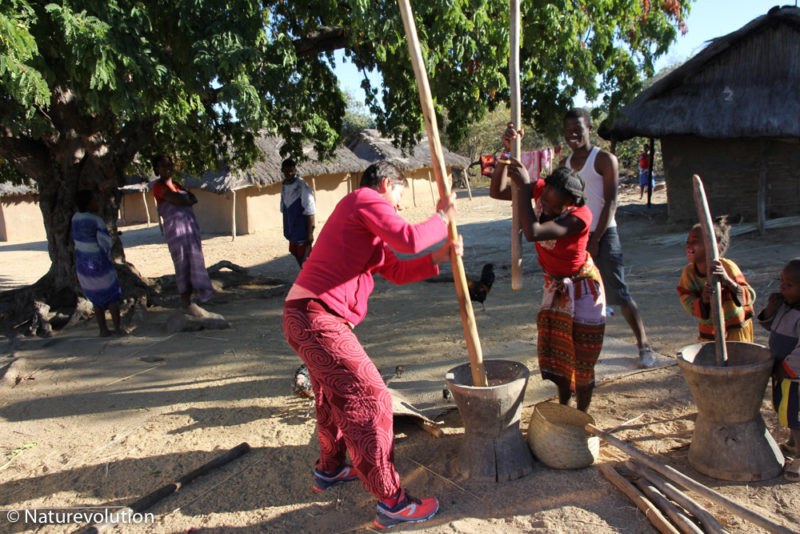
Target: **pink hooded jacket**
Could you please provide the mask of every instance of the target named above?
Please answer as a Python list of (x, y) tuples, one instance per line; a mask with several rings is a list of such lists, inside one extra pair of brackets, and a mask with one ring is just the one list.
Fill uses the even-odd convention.
[(433, 263), (430, 254), (409, 260), (400, 261), (391, 249), (401, 253), (416, 254), (447, 238), (447, 225), (438, 214), (419, 224), (411, 225), (396, 213), (394, 207), (372, 188), (361, 187), (341, 200), (321, 231), (309, 257), (304, 263), (295, 284), (315, 294), (336, 313), (355, 326), (366, 316), (368, 298), (374, 287), (373, 272), (396, 284), (409, 283), (437, 275), (440, 270)]

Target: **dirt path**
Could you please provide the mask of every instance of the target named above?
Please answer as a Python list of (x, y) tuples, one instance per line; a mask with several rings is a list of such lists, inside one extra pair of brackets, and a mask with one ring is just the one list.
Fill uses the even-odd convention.
[[(0, 509), (129, 504), (240, 443), (250, 442), (252, 452), (200, 479), (151, 508), (154, 524), (117, 529), (126, 532), (293, 532), (343, 532), (367, 529), (374, 514), (374, 501), (358, 482), (319, 495), (310, 490), (310, 474), (317, 452), (314, 420), (306, 402), (290, 396), (291, 376), (300, 361), (284, 341), (280, 323), (282, 298), (268, 295), (263, 285), (222, 292), (210, 309), (226, 316), (232, 329), (167, 335), (164, 324), (171, 310), (153, 308), (127, 339), (96, 339), (94, 325), (88, 323), (48, 340), (23, 339), (12, 350), (28, 361), (27, 378), (14, 387), (0, 386)], [(448, 465), (459, 449), (463, 430), (457, 410), (443, 416), (445, 437), (437, 440), (409, 422), (397, 421), (395, 458), (404, 483), (414, 494), (439, 496), (442, 508), (434, 520), (408, 529), (431, 533), (536, 532), (651, 532), (648, 521), (594, 469), (555, 472), (539, 464), (531, 477), (499, 485), (449, 481)], [(699, 480), (791, 527), (800, 524), (800, 485), (784, 483), (781, 478), (747, 485), (715, 481), (695, 473), (685, 461), (696, 408), (676, 366), (626, 377), (598, 387), (591, 411), (600, 427), (610, 427), (644, 413), (632, 428), (618, 434)], [(356, 331), (381, 370), (466, 351), (453, 289), (449, 284), (419, 284), (397, 287), (378, 279), (369, 316)], [(682, 245), (664, 247), (653, 243), (667, 231), (664, 192), (656, 193), (654, 209), (646, 210), (637, 200), (638, 192), (623, 188), (619, 220), (631, 290), (639, 304), (654, 347), (669, 355), (696, 338), (696, 326), (679, 305), (675, 289), (685, 258)], [(513, 293), (507, 266), (508, 206), (488, 199), (483, 188), (472, 202), (460, 202), (460, 228), (466, 240), (465, 266), (476, 274), (484, 262), (496, 262), (499, 277), (477, 319), (483, 347), (494, 347), (511, 340), (534, 341), (540, 278), (533, 247), (525, 244), (525, 289)], [(280, 234), (276, 232), (237, 237), (221, 236), (204, 239), (207, 264), (225, 259), (272, 277), (292, 280), (297, 269)], [(736, 237), (729, 252), (762, 298), (774, 289), (779, 267), (798, 254), (794, 230), (783, 230), (762, 239), (753, 235)], [(127, 257), (148, 277), (171, 273), (172, 265), (157, 228), (134, 227), (123, 233)], [(47, 269), (46, 251), (36, 244), (0, 245), (0, 271), (6, 284), (30, 281)], [(73, 532), (73, 526), (6, 525), (0, 515), (1, 531)], [(609, 321), (607, 334), (632, 343), (630, 332), (619, 314)], [(711, 506), (731, 532), (756, 532), (755, 528)], [(762, 411), (772, 433), (785, 439), (765, 401)], [(420, 221), (430, 213), (420, 208), (403, 210), (408, 220)], [(525, 405), (522, 416), (525, 428), (533, 407)], [(602, 448), (603, 459), (618, 457), (614, 450)]]

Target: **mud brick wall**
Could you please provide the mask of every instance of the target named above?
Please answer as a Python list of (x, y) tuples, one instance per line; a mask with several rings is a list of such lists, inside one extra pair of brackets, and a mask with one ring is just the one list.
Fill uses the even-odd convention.
[(759, 178), (765, 165), (767, 185), (766, 208), (767, 219), (800, 214), (800, 139), (708, 139), (691, 136), (674, 136), (661, 139), (667, 189), (669, 220), (674, 223), (685, 223), (696, 222), (697, 217), (693, 199), (691, 176), (698, 173), (703, 180), (711, 211), (714, 216), (727, 214), (732, 222), (757, 220)]

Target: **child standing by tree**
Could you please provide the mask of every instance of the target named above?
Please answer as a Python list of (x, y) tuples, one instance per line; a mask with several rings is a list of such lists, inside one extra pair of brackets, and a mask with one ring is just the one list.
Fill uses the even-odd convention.
[[(601, 277), (587, 250), (592, 213), (585, 203), (583, 179), (572, 169), (560, 167), (544, 180), (532, 183), (528, 172), (519, 161), (504, 155), (493, 175), (490, 190), (490, 197), (509, 201), (512, 195), (506, 178), (511, 178), (521, 189), (517, 197), (521, 228), (528, 241), (535, 241), (539, 262), (543, 269), (545, 282), (542, 305), (537, 318), (538, 338), (538, 359), (542, 377), (557, 384), (560, 404), (567, 404), (574, 390), (578, 409), (586, 412), (591, 401), (594, 384), (594, 368), (602, 347), (605, 325), (605, 296)], [(511, 141), (518, 133), (509, 127), (503, 135), (504, 146), (509, 150)]]
[(795, 458), (786, 465), (784, 476), (787, 480), (794, 482), (800, 481), (800, 460), (797, 455), (800, 442), (800, 258), (794, 258), (781, 271), (780, 293), (770, 294), (767, 305), (758, 316), (759, 322), (770, 332), (769, 341), (770, 350), (775, 360), (775, 369), (773, 375), (773, 405), (778, 415), (779, 423), (791, 429), (791, 437), (789, 442), (781, 447), (787, 454)]
[(105, 337), (111, 335), (106, 323), (105, 310), (108, 309), (111, 313), (115, 334), (121, 335), (119, 302), (123, 296), (111, 256), (112, 238), (103, 220), (94, 213), (98, 210), (96, 198), (91, 190), (79, 190), (76, 196), (76, 204), (79, 211), (72, 216), (71, 225), (72, 236), (75, 244), (76, 272), (79, 283), (85, 295), (93, 305), (95, 315), (100, 331), (100, 336)]
[(712, 292), (708, 274), (719, 276), (722, 288), (722, 296), (723, 319), (726, 331), (725, 340), (730, 341), (753, 342), (753, 304), (757, 295), (734, 262), (722, 257), (729, 246), (729, 227), (723, 218), (713, 224), (720, 257), (709, 266), (700, 224), (696, 224), (689, 233), (686, 244), (687, 257), (690, 263), (684, 269), (677, 290), (683, 308), (698, 319), (699, 333), (699, 341), (713, 341), (715, 337), (710, 311), (710, 303)]

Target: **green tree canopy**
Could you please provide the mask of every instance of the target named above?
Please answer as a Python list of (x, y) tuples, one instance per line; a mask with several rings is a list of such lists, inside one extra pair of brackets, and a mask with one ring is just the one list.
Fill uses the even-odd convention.
[[(373, 87), (365, 77), (366, 103), (381, 130), (409, 146), (422, 129), (422, 118), (398, 7), (390, 0), (239, 0), (232, 2), (217, 0), (4, 0), (0, 8), (0, 159), (38, 184), (53, 265), (47, 276), (57, 289), (76, 286), (68, 228), (77, 188), (95, 188), (106, 202), (103, 215), (114, 228), (117, 204), (113, 194), (138, 153), (142, 162), (157, 152), (170, 152), (192, 172), (225, 163), (244, 168), (260, 157), (253, 140), (263, 132), (284, 137), (289, 152), (299, 156), (301, 144), (311, 142), (322, 155), (331, 153), (341, 132), (346, 103), (333, 71), (332, 51), (343, 48), (348, 59), (363, 69), (377, 69), (383, 76), (383, 87)], [(642, 77), (652, 75), (654, 58), (664, 53), (678, 32), (691, 0), (523, 0), (522, 76), (524, 121), (547, 133), (559, 128), (561, 115), (581, 89), (590, 101), (602, 95), (609, 111), (631, 97)], [(417, 26), (438, 111), (447, 113), (447, 135), (458, 144), (471, 125), (508, 98), (507, 69), (509, 23), (508, 4), (485, 0), (428, 0), (414, 4)]]

